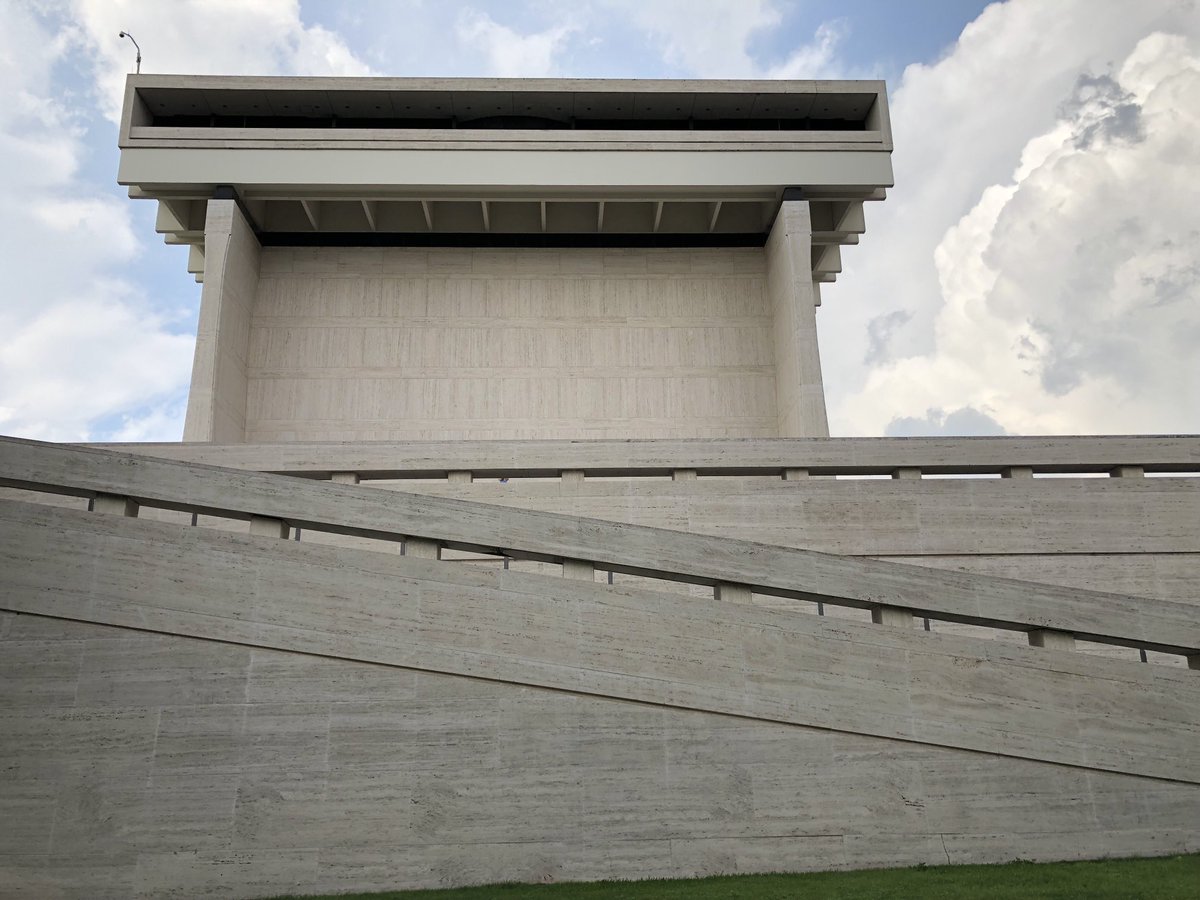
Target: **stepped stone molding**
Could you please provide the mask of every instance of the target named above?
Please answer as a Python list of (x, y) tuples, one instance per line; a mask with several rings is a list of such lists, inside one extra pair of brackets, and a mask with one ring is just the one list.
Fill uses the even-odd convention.
[(1192, 750), (1200, 736), (1200, 678), (1192, 672), (924, 633), (908, 629), (841, 622), (717, 601), (706, 602), (518, 572), (482, 572), (438, 561), (337, 548), (303, 547), (274, 535), (263, 540), (132, 519), (2, 502), (0, 512), (6, 610), (495, 680), (905, 740), (1200, 784), (1200, 761)]
[(827, 555), (809, 551), (408, 493), (376, 491), (358, 486), (290, 480), (282, 476), (223, 469), (84, 448), (69, 448), (13, 439), (0, 439), (0, 484), (85, 496), (106, 492), (158, 507), (242, 518), (270, 517), (300, 528), (367, 537), (414, 536), (456, 549), (554, 561), (577, 560), (628, 573), (710, 585), (726, 581), (754, 586), (760, 591), (869, 609), (881, 603), (952, 621), (1013, 628), (1066, 630), (1083, 638), (1191, 656), (1200, 650), (1200, 628), (1191, 605), (1110, 594)]
[(1155, 436), (888, 438), (852, 438), (721, 440), (601, 440), (353, 442), (175, 443), (93, 444), (97, 447), (233, 468), (324, 478), (335, 472), (354, 471), (364, 478), (440, 477), (451, 471), (471, 471), (482, 477), (517, 476), (546, 477), (570, 470), (593, 476), (664, 476), (677, 469), (691, 469), (706, 475), (782, 474), (786, 469), (801, 469), (813, 475), (885, 475), (899, 468), (918, 468), (925, 474), (1001, 474), (1016, 467), (1030, 473), (1107, 473), (1134, 462), (1145, 472), (1200, 472), (1200, 436), (1161, 435)]

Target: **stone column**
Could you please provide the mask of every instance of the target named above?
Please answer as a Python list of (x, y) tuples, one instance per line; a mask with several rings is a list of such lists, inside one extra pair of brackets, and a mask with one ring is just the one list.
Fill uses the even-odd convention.
[(1047, 629), (1036, 629), (1027, 633), (1029, 646), (1066, 650), (1074, 650), (1076, 645), (1074, 635), (1070, 633)]
[(134, 501), (126, 497), (100, 493), (95, 496), (92, 507), (95, 512), (117, 515), (127, 517), (137, 517), (139, 513), (139, 505)]
[(914, 625), (914, 619), (911, 609), (882, 605), (871, 607), (871, 619), (874, 624), (878, 624), (911, 629)]
[(563, 560), (563, 573), (564, 577), (575, 580), (594, 581), (594, 568), (593, 564), (587, 561), (573, 560)]
[(783, 201), (766, 244), (766, 285), (772, 308), (778, 431), (780, 437), (825, 437), (829, 435), (816, 331), (815, 310), (820, 296), (812, 275), (812, 230), (809, 203), (802, 200)]
[(409, 538), (405, 540), (404, 553), (406, 556), (430, 559), (440, 559), (440, 547), (438, 543), (434, 541), (420, 538)]
[(192, 376), (183, 436), (184, 441), (211, 441), (223, 443), (240, 443), (246, 440), (247, 380), (246, 361), (248, 353), (250, 321), (258, 285), (260, 246), (253, 230), (234, 200), (208, 200), (205, 230), (205, 271)]
[(748, 585), (719, 582), (714, 585), (714, 596), (717, 601), (721, 601), (748, 605), (752, 603), (752, 590)]
[(251, 535), (279, 538), (285, 539), (289, 537), (290, 529), (284, 521), (271, 517), (252, 515), (250, 520), (249, 531)]

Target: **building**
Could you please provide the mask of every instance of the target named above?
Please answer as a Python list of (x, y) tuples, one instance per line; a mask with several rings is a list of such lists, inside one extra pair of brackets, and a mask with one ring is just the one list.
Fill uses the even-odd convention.
[(184, 443), (81, 447), (0, 438), (0, 765), (0, 891), (13, 896), (253, 896), (530, 880), (569, 880), (1170, 853), (1200, 850), (1200, 597), (1200, 480), (1200, 437), (853, 439), (828, 437), (815, 324), (820, 295), (892, 181), (886, 94), (878, 82), (670, 82), (134, 77), (127, 87), (119, 178), (133, 197), (157, 200), (159, 232), (190, 248), (189, 269), (205, 285)]

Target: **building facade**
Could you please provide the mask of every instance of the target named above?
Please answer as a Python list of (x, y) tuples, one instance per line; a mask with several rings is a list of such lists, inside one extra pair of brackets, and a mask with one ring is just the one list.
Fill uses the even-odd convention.
[(881, 82), (665, 82), (536, 80), (145, 77), (127, 84), (119, 179), (133, 198), (155, 200), (165, 241), (190, 246), (188, 270), (204, 284), (184, 443), (83, 447), (0, 438), (0, 896), (259, 896), (517, 881), (557, 881), (1178, 853), (1200, 850), (1200, 478), (1200, 437), (850, 439), (829, 437), (815, 324), (822, 293), (892, 182), (887, 98)]

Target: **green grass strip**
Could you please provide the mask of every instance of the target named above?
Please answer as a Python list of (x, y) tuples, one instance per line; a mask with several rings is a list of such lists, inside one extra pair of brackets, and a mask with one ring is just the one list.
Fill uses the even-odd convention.
[[(1055, 863), (1017, 862), (999, 865), (973, 865), (790, 874), (721, 876), (698, 879), (570, 883), (544, 885), (506, 884), (464, 888), (327, 895), (326, 900), (440, 900), (644, 900), (973, 900), (1080, 900), (1197, 900), (1200, 896), (1200, 854), (1170, 857)], [(302, 900), (321, 900), (310, 895)], [(301, 900), (289, 897), (275, 900)]]

